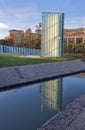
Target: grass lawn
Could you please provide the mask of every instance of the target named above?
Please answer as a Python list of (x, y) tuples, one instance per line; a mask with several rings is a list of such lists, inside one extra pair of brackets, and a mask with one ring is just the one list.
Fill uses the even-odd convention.
[(4, 67), (17, 66), (29, 65), (34, 64), (46, 63), (51, 62), (56, 62), (70, 60), (76, 59), (71, 57), (59, 58), (20, 58), (20, 55), (10, 54), (0, 54), (0, 67)]
[(85, 54), (75, 53), (68, 53), (64, 55), (66, 56), (73, 57), (81, 60), (85, 62)]

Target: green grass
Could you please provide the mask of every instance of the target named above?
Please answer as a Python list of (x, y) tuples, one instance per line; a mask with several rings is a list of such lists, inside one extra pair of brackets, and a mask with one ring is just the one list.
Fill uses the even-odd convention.
[(64, 55), (66, 56), (73, 57), (83, 61), (85, 62), (85, 54), (75, 53), (68, 53)]
[(59, 58), (20, 58), (20, 55), (8, 54), (0, 54), (0, 67), (4, 67), (19, 66), (27, 65), (36, 64), (45, 63), (52, 62), (56, 62), (70, 60), (76, 59), (71, 57)]

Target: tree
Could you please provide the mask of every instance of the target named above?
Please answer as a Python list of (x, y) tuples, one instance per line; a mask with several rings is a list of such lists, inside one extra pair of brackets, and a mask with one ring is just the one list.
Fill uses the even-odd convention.
[(0, 45), (7, 45), (7, 41), (3, 39), (0, 40)]
[(7, 45), (9, 46), (13, 46), (13, 40), (10, 38), (9, 38), (5, 41), (7, 41)]
[(31, 42), (31, 38), (32, 32), (30, 28), (29, 28), (25, 31), (24, 36), (24, 43), (27, 48), (30, 48)]
[(41, 34), (42, 26), (41, 22), (37, 25), (36, 26), (35, 33), (40, 34)]
[(35, 34), (35, 47), (36, 49), (40, 49), (41, 47), (41, 32), (42, 26), (40, 22), (39, 25), (36, 25)]

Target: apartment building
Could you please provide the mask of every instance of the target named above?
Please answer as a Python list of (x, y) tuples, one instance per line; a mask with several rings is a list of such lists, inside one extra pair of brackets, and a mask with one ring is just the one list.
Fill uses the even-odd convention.
[(21, 46), (19, 47), (23, 46), (24, 42), (24, 31), (22, 30), (9, 30), (9, 38), (13, 40), (14, 47), (15, 46)]
[(80, 44), (81, 43), (85, 43), (85, 28), (78, 28), (74, 29), (65, 29), (64, 32), (64, 42), (69, 44), (70, 43)]

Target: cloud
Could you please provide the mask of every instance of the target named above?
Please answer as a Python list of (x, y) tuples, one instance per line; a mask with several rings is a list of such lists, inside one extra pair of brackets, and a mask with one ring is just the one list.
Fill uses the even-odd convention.
[(9, 27), (5, 24), (4, 23), (0, 23), (0, 29), (9, 29)]
[[(32, 25), (33, 23), (36, 24), (41, 21), (39, 20), (41, 17), (40, 18), (41, 14), (38, 10), (36, 2), (20, 2), (20, 0), (17, 4), (17, 6), (15, 2), (14, 6), (12, 3), (11, 6), (9, 3), (9, 5), (5, 3), (4, 8), (1, 7), (0, 12), (0, 22), (3, 23), (5, 22), (6, 24), (7, 25), (11, 28), (18, 28), (23, 29), (27, 27), (29, 27), (27, 26), (31, 23)], [(16, 5), (16, 8), (15, 6)]]
[(85, 27), (85, 17), (73, 17), (75, 18), (70, 18), (65, 20), (65, 28), (72, 28)]

